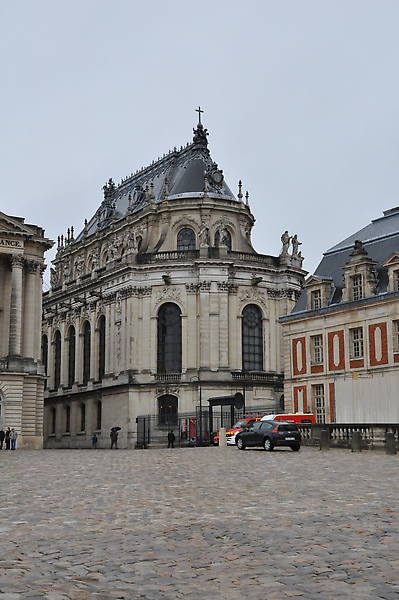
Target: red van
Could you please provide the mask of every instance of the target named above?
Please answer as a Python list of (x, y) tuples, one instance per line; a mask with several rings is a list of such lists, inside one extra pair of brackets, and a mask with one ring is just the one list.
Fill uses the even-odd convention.
[(262, 417), (261, 421), (269, 420), (284, 421), (299, 424), (315, 424), (316, 422), (314, 415), (311, 413), (301, 413), (297, 413), (287, 414), (277, 414), (266, 415)]

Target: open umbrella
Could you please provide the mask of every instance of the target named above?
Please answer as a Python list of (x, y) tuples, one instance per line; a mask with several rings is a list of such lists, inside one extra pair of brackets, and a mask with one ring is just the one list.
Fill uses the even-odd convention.
[(121, 429), (121, 427), (115, 426), (117, 427), (112, 427), (111, 430), (116, 431), (122, 430)]

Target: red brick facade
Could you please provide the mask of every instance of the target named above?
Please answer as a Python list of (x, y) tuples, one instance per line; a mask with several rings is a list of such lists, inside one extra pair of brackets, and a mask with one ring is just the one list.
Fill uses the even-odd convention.
[[(292, 340), (293, 376), (306, 374), (307, 367), (306, 362), (306, 340), (305, 336), (301, 337)], [(300, 361), (298, 361), (298, 354), (300, 358)]]
[[(345, 358), (344, 335), (344, 330), (339, 330), (337, 331), (333, 331), (328, 333), (328, 367), (330, 371), (339, 370), (345, 370)], [(334, 359), (334, 339), (337, 335), (338, 339), (338, 364), (335, 364)]]
[[(370, 366), (376, 366), (386, 364), (388, 364), (388, 351), (387, 330), (387, 326), (386, 322), (383, 322), (375, 324), (369, 325), (369, 346), (370, 362)], [(380, 330), (381, 342), (381, 357), (379, 361), (377, 358), (376, 333), (378, 329)]]
[(329, 395), (330, 415), (330, 422), (335, 422), (335, 387), (334, 383), (329, 383)]
[(298, 412), (299, 411), (298, 407), (299, 403), (298, 398), (300, 392), (304, 393), (303, 394), (303, 407), (302, 412), (308, 412), (307, 394), (307, 390), (306, 386), (294, 386), (294, 412)]

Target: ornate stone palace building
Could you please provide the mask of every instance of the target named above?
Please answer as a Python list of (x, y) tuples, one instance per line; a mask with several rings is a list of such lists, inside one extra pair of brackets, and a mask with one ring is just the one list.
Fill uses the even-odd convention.
[(104, 188), (104, 200), (76, 238), (72, 229), (60, 237), (51, 275), (51, 290), (44, 294), (42, 338), (43, 358), (49, 379), (45, 395), (45, 447), (87, 447), (95, 431), (102, 446), (108, 445), (110, 427), (119, 426), (121, 447), (134, 447), (136, 440), (136, 416), (157, 414), (159, 427), (177, 420), (177, 414), (194, 413), (201, 397), (205, 407), (209, 397), (230, 395), (245, 388), (247, 410), (259, 406), (272, 409), (279, 405), (283, 391), (283, 356), (280, 318), (291, 311), (301, 291), (305, 275), (297, 242), (289, 252), (289, 240), (284, 237), (282, 254), (277, 257), (258, 254), (251, 245), (251, 231), (255, 220), (250, 210), (248, 195), (243, 196), (241, 182), (236, 197), (227, 185), (222, 171), (212, 159), (208, 148), (207, 133), (200, 121), (194, 132), (193, 142), (171, 152), (115, 185), (111, 178)]
[(306, 280), (302, 294), (291, 314), (281, 319), (284, 330), (285, 368), (285, 397), (287, 409), (314, 412), (318, 422), (363, 423), (399, 423), (399, 207), (384, 212), (383, 216), (327, 251), (314, 274)]
[(44, 252), (53, 246), (53, 242), (44, 237), (44, 231), (40, 227), (25, 224), (22, 218), (12, 217), (0, 212), (0, 395), (0, 427), (15, 428), (18, 434), (18, 447), (39, 448), (43, 447), (43, 392), (46, 379), (41, 359), (42, 275), (44, 271)]

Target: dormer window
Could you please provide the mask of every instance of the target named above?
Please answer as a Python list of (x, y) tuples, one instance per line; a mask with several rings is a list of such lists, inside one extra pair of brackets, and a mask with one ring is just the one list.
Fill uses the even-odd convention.
[(311, 295), (312, 301), (312, 310), (317, 310), (321, 309), (322, 305), (321, 290), (317, 289), (319, 290), (316, 290), (312, 291)]
[(394, 272), (394, 287), (395, 291), (399, 291), (399, 270), (395, 271)]
[(362, 276), (360, 275), (354, 275), (352, 279), (353, 300), (355, 301), (359, 300), (364, 297), (363, 296), (363, 287)]
[(378, 294), (378, 283), (376, 270), (377, 262), (372, 260), (368, 255), (367, 251), (360, 240), (355, 240), (354, 249), (350, 256), (350, 260), (342, 267), (344, 271), (344, 285), (342, 291), (342, 302), (348, 302), (357, 301)]

